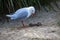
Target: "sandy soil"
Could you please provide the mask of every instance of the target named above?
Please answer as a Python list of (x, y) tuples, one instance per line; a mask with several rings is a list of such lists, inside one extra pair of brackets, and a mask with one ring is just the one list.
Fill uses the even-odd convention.
[(0, 40), (60, 40), (60, 27), (58, 26), (57, 25), (57, 21), (59, 21), (60, 17), (60, 12), (48, 11), (50, 12), (40, 11), (41, 12), (38, 11), (34, 17), (30, 17), (29, 19), (25, 20), (26, 22), (26, 24), (33, 23), (41, 22), (42, 24), (42, 26), (39, 26), (29, 27), (18, 29), (17, 28), (17, 27), (21, 27), (22, 26), (20, 20), (15, 21), (5, 22), (5, 23), (1, 25), (0, 23), (0, 25), (1, 29), (0, 27)]

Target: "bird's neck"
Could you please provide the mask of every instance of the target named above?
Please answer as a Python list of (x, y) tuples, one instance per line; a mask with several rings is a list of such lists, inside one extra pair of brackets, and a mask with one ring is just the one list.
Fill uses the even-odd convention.
[(27, 18), (31, 16), (31, 13), (29, 8), (27, 8), (28, 12), (28, 14)]

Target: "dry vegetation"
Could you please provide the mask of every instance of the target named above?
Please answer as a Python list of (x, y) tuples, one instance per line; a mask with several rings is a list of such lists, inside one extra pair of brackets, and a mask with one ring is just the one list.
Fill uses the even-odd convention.
[[(57, 1), (59, 1), (59, 0), (0, 0), (0, 21), (2, 21), (3, 20), (4, 24), (1, 24), (1, 22), (0, 22), (0, 40), (60, 40), (60, 27), (59, 26), (60, 26), (60, 21), (57, 21), (57, 20), (60, 20), (60, 4), (58, 5), (58, 2)], [(31, 17), (30, 18), (26, 20), (26, 23), (29, 24), (30, 26), (27, 26), (26, 28), (21, 27), (21, 23), (20, 23), (20, 20), (17, 20), (17, 21), (4, 22), (4, 19), (7, 19), (5, 17), (6, 14), (9, 14), (15, 11), (15, 10), (17, 10), (18, 8), (26, 7), (26, 6), (34, 6), (38, 10), (36, 16), (33, 17)], [(37, 22), (40, 22), (40, 23), (37, 23)], [(32, 24), (29, 24), (29, 23), (32, 23)], [(51, 4), (51, 3), (53, 3)], [(46, 7), (48, 7), (46, 8)], [(39, 11), (39, 10), (41, 10)], [(3, 19), (1, 20), (1, 19)], [(59, 2), (60, 3), (60, 2)], [(53, 4), (53, 5), (52, 4)], [(58, 10), (57, 9), (58, 9)], [(33, 24), (33, 25), (32, 25)], [(59, 25), (59, 26), (58, 26)]]

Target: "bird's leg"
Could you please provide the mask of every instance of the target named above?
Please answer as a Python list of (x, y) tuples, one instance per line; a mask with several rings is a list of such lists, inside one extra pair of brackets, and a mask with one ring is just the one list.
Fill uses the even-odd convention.
[(22, 22), (23, 27), (25, 27), (24, 21), (22, 19), (21, 23)]

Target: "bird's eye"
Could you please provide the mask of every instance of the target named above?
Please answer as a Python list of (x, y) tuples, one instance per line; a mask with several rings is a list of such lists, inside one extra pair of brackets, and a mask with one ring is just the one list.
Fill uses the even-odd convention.
[(33, 10), (32, 11), (33, 13)]

